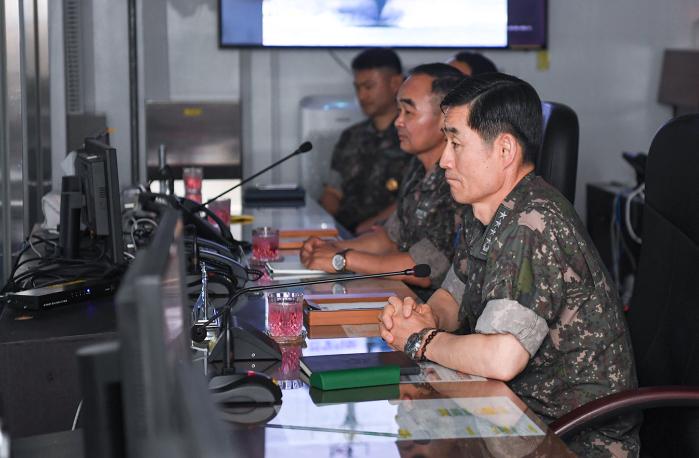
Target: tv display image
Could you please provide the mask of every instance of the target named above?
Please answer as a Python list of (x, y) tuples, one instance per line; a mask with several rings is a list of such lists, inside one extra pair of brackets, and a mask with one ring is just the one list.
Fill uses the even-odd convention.
[(398, 48), (477, 48), (546, 47), (546, 0), (301, 0), (297, 1), (279, 0), (220, 0), (219, 11), (220, 43), (222, 47), (362, 47), (382, 46)]

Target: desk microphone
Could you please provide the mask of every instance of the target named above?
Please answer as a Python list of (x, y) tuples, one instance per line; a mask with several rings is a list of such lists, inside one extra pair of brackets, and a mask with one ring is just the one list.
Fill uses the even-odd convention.
[(430, 266), (426, 264), (419, 264), (410, 269), (392, 272), (371, 274), (342, 276), (333, 276), (330, 278), (326, 278), (288, 283), (249, 287), (241, 289), (234, 293), (225, 305), (220, 308), (211, 318), (204, 323), (193, 325), (191, 329), (191, 339), (195, 342), (203, 342), (207, 335), (207, 326), (228, 311), (233, 311), (237, 300), (241, 295), (251, 292), (255, 292), (267, 290), (327, 283), (375, 278), (379, 278), (403, 275), (410, 275), (420, 278), (428, 277), (431, 272)]
[(207, 205), (215, 201), (224, 195), (251, 181), (271, 169), (297, 155), (310, 151), (313, 147), (311, 142), (307, 141), (300, 145), (297, 149), (290, 154), (258, 172), (249, 177), (242, 180), (241, 182), (222, 192), (218, 195), (199, 205), (189, 211), (195, 212), (201, 209)]

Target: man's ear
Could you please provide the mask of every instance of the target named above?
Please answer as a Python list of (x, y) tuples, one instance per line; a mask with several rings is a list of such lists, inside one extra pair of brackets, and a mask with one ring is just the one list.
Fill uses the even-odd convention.
[(509, 167), (516, 162), (518, 155), (522, 154), (521, 148), (516, 138), (511, 133), (500, 133), (495, 141), (495, 151), (501, 159), (504, 168)]

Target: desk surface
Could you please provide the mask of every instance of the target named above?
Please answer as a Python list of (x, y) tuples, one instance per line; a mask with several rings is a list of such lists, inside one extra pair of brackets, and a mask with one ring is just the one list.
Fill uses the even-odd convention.
[[(364, 325), (314, 326), (303, 343), (282, 345), (283, 361), (267, 368), (266, 372), (278, 380), (283, 390), (283, 404), (276, 409), (268, 408), (224, 414), (232, 428), (235, 447), (245, 450), (252, 457), (345, 456), (508, 456), (574, 456), (560, 439), (553, 435), (542, 421), (503, 382), (474, 378), (470, 381), (437, 381), (438, 377), (425, 370), (428, 382), (325, 392), (311, 388), (302, 381), (298, 361), (301, 356), (391, 350), (378, 335), (378, 323)], [(283, 229), (331, 227), (332, 219), (314, 202), (308, 207), (309, 215), (304, 216), (305, 209), (261, 209), (251, 226), (270, 225)], [(304, 293), (348, 293), (390, 291), (401, 297), (416, 295), (403, 282), (387, 279), (372, 279), (347, 282), (339, 282), (303, 287)], [(261, 329), (265, 327), (264, 296), (248, 296), (237, 313), (238, 317)], [(284, 256), (296, 256), (295, 252), (284, 252)]]
[[(252, 410), (248, 408), (225, 413), (236, 450), (245, 450), (245, 456), (257, 457), (342, 456), (427, 456), (573, 456), (562, 442), (548, 430), (547, 426), (502, 382), (478, 379), (454, 382), (438, 381), (427, 371), (426, 382), (321, 393), (301, 382), (298, 361), (301, 355), (362, 352), (387, 350), (385, 343), (378, 336), (378, 324), (349, 326), (326, 326), (311, 330), (311, 338), (300, 344), (282, 346), (284, 360), (271, 370), (283, 388), (283, 403), (277, 408), (268, 407)], [(328, 223), (328, 218), (317, 205), (311, 204), (308, 209), (262, 209), (256, 212), (258, 218), (253, 225), (271, 224), (281, 228), (307, 228)], [(384, 279), (309, 286), (306, 293), (392, 291), (400, 296), (413, 295), (410, 289), (399, 281)], [(238, 315), (258, 328), (264, 328), (265, 315), (262, 296), (250, 296)]]

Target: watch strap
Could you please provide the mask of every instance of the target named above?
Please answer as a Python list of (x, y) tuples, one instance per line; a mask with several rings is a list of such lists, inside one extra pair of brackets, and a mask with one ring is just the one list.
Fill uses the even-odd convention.
[(431, 329), (431, 331), (424, 340), (424, 342), (421, 346), (421, 355), (419, 359), (420, 362), (423, 362), (427, 360), (426, 355), (425, 357), (426, 350), (428, 346), (436, 335), (441, 332), (445, 332), (445, 330), (441, 329)]

